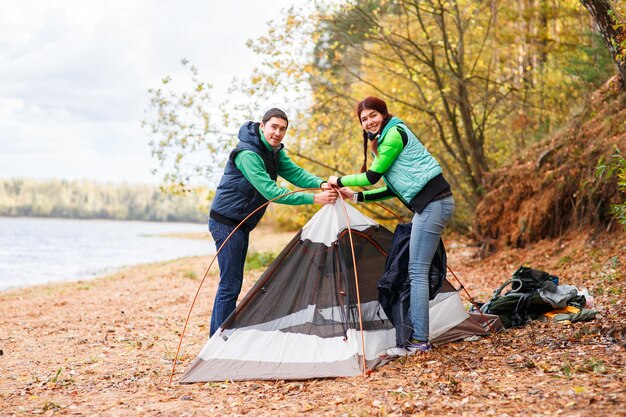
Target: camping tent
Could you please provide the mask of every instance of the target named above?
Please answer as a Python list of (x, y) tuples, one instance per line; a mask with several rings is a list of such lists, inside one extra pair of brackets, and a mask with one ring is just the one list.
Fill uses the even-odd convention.
[[(301, 379), (358, 375), (381, 364), (383, 360), (379, 355), (396, 346), (394, 328), (378, 302), (377, 280), (384, 273), (386, 254), (392, 239), (392, 233), (343, 201), (333, 205), (326, 205), (310, 220), (277, 257), (221, 327), (209, 340), (181, 378), (180, 383), (230, 380)], [(434, 342), (454, 340), (473, 334), (487, 334), (487, 330), (478, 321), (471, 334), (458, 327), (471, 318), (463, 307), (457, 292), (449, 283), (445, 283), (431, 306), (430, 332)]]

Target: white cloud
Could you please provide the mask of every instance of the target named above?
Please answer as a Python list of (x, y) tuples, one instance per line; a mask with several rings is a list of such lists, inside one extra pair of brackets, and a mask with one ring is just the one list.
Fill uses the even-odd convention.
[(0, 96), (0, 177), (17, 176), (79, 178), (83, 177), (106, 180), (157, 181), (148, 171), (157, 163), (150, 158), (147, 133), (139, 127), (148, 100), (147, 88), (157, 86), (162, 76), (181, 74), (180, 58), (187, 58), (200, 70), (202, 78), (213, 83), (216, 102), (222, 100), (232, 77), (246, 77), (259, 60), (245, 45), (246, 40), (265, 34), (268, 20), (279, 17), (280, 10), (293, 2), (289, 0), (264, 2), (254, 0), (212, 1), (148, 1), (50, 0), (44, 1), (0, 1)]

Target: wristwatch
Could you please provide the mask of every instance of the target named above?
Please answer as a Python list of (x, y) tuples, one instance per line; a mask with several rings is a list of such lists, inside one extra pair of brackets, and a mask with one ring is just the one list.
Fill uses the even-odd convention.
[(356, 193), (353, 193), (352, 200), (354, 203), (358, 203), (358, 192), (354, 192)]

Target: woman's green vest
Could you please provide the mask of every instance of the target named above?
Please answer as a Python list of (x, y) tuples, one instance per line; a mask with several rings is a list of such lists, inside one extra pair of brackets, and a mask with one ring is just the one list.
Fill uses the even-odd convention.
[(392, 128), (401, 128), (406, 132), (408, 139), (407, 143), (404, 148), (398, 155), (396, 159), (383, 175), (383, 177), (388, 187), (407, 204), (413, 199), (432, 178), (442, 173), (441, 167), (412, 132), (404, 124), (398, 117), (392, 117), (381, 133), (377, 146), (384, 142), (386, 136)]

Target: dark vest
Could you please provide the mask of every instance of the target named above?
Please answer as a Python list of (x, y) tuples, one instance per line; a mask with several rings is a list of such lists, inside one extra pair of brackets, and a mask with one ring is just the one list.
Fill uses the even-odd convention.
[[(238, 136), (239, 142), (236, 148), (232, 150), (211, 206), (210, 217), (219, 222), (234, 226), (238, 224), (255, 210), (269, 201), (263, 197), (235, 166), (234, 160), (237, 154), (244, 150), (252, 151), (261, 157), (265, 165), (266, 170), (272, 180), (276, 181), (277, 177), (278, 164), (277, 153), (267, 149), (260, 136), (259, 129), (259, 123), (247, 122), (240, 128)], [(248, 218), (242, 226), (243, 231), (252, 231), (265, 213), (267, 206), (258, 211)]]

